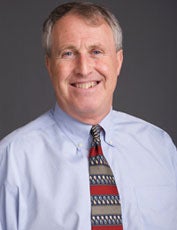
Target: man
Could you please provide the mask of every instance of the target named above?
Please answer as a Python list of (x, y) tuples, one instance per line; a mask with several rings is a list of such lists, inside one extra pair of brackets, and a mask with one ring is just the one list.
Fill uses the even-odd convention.
[[(126, 114), (112, 110), (113, 93), (116, 86), (118, 76), (120, 72), (123, 59), (122, 44), (122, 34), (120, 26), (114, 16), (108, 11), (97, 5), (90, 3), (73, 2), (62, 5), (56, 8), (45, 22), (43, 29), (43, 44), (46, 54), (46, 65), (55, 91), (57, 102), (55, 108), (48, 112), (29, 124), (17, 130), (2, 140), (0, 144), (0, 230), (47, 230), (64, 229), (68, 230), (113, 229), (135, 230), (177, 230), (177, 152), (169, 136), (162, 130), (144, 121)], [(100, 216), (99, 224), (94, 218), (100, 211), (99, 207), (95, 209), (91, 203), (93, 187), (89, 181), (90, 166), (89, 162), (91, 142), (95, 140), (89, 133), (93, 125), (101, 130), (101, 149), (99, 139), (97, 144), (91, 147), (94, 156), (96, 150), (103, 151), (108, 170), (116, 185), (116, 197), (120, 197), (120, 205), (115, 206), (114, 213), (120, 208), (119, 222), (113, 221), (108, 214)], [(112, 210), (106, 204), (101, 211)], [(102, 195), (105, 186), (100, 187), (97, 185)], [(107, 202), (107, 195), (101, 196)], [(99, 195), (96, 198), (99, 204)]]

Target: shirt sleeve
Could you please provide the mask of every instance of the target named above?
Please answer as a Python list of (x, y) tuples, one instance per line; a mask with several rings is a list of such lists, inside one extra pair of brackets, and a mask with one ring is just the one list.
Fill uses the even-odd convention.
[(9, 169), (8, 155), (8, 151), (7, 149), (3, 149), (1, 145), (0, 146), (0, 230), (17, 230), (18, 228), (18, 197), (19, 195), (18, 188), (19, 187), (10, 185), (8, 181), (9, 177), (8, 169)]
[(171, 178), (174, 178), (173, 184), (175, 185), (176, 189), (176, 195), (177, 193), (177, 149), (172, 139), (169, 135), (169, 134), (164, 131), (163, 130), (161, 141), (159, 143), (160, 146), (163, 150), (166, 156), (168, 156), (169, 157), (165, 158), (166, 160), (166, 170), (170, 172), (171, 176)]
[(177, 149), (170, 137), (169, 137), (167, 133), (168, 138), (167, 139), (167, 144), (170, 154), (171, 152), (172, 158), (172, 162), (174, 170), (176, 181), (176, 191), (177, 189)]

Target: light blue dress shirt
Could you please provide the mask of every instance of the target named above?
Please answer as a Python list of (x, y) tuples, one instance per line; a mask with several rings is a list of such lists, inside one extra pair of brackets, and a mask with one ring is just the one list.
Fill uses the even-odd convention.
[[(68, 116), (56, 105), (54, 109), (46, 113), (34, 121), (10, 134), (0, 142), (0, 230), (91, 230), (90, 217), (91, 208), (90, 201), (88, 163), (88, 156), (90, 140), (89, 134), (91, 126), (77, 121)], [(113, 171), (120, 195), (124, 230), (177, 230), (177, 153), (176, 149), (168, 135), (160, 129), (142, 120), (126, 114), (112, 110), (102, 122), (100, 123), (104, 130), (101, 135), (103, 151)]]

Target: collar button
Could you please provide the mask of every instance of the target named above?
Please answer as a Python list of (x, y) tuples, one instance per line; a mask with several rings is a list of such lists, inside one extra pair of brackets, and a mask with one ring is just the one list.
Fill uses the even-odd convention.
[(81, 143), (79, 143), (78, 146), (80, 148), (84, 145)]

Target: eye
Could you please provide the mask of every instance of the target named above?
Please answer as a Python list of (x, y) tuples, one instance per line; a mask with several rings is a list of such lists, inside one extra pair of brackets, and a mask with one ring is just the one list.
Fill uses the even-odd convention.
[(71, 51), (66, 51), (62, 53), (62, 58), (71, 58), (73, 56), (73, 52)]
[(98, 55), (102, 53), (100, 50), (94, 50), (92, 51), (94, 55)]

